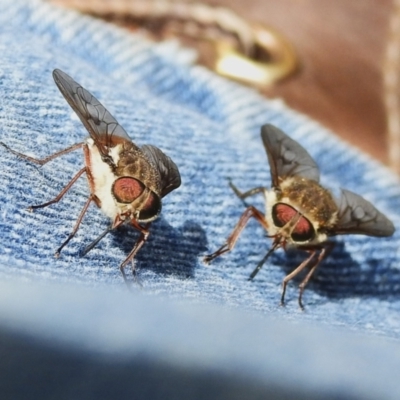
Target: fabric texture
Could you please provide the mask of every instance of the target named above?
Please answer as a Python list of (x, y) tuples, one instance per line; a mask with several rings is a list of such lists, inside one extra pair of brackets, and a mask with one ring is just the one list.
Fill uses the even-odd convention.
[[(367, 198), (399, 227), (400, 189), (399, 179), (378, 163), (345, 144), (315, 122), (287, 108), (280, 100), (267, 100), (248, 89), (218, 77), (203, 68), (191, 65), (192, 53), (171, 42), (155, 44), (103, 22), (38, 1), (0, 0), (0, 139), (16, 151), (42, 158), (85, 139), (88, 133), (55, 86), (51, 74), (56, 67), (64, 71), (95, 95), (122, 125), (137, 145), (154, 144), (175, 160), (182, 175), (182, 186), (164, 198), (162, 216), (152, 224), (150, 237), (135, 259), (142, 288), (127, 292), (118, 267), (131, 249), (139, 234), (126, 226), (107, 236), (84, 258), (79, 253), (107, 227), (110, 221), (94, 206), (89, 209), (77, 234), (56, 260), (53, 254), (72, 229), (88, 195), (87, 183), (82, 177), (58, 204), (29, 213), (27, 207), (53, 199), (83, 165), (83, 154), (78, 150), (40, 167), (21, 160), (1, 147), (0, 289), (0, 325), (4, 355), (0, 363), (4, 392), (24, 399), (29, 394), (18, 390), (20, 372), (42, 398), (108, 398), (107, 381), (111, 393), (138, 398), (262, 398), (283, 398), (295, 394), (296, 398), (397, 399), (400, 392), (396, 371), (400, 371), (400, 303), (399, 230), (390, 238), (379, 239), (362, 236), (340, 236), (331, 255), (323, 262), (304, 293), (305, 313), (298, 309), (296, 280), (288, 286), (286, 307), (279, 307), (282, 278), (304, 258), (304, 253), (276, 251), (252, 283), (246, 279), (272, 244), (261, 227), (253, 220), (243, 232), (234, 250), (206, 266), (201, 259), (224, 243), (245, 208), (228, 186), (228, 177), (243, 191), (262, 185), (270, 186), (269, 165), (260, 137), (260, 125), (272, 123), (300, 142), (311, 154), (321, 169), (321, 182), (337, 195), (341, 186)], [(264, 211), (262, 195), (248, 201)], [(46, 379), (54, 373), (51, 385)]]

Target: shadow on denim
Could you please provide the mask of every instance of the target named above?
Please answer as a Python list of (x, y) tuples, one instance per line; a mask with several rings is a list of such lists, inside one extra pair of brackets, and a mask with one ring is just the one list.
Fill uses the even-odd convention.
[[(314, 290), (329, 298), (341, 298), (361, 296), (362, 297), (372, 297), (398, 300), (400, 296), (400, 271), (392, 267), (383, 265), (382, 259), (370, 258), (366, 258), (363, 262), (363, 266), (353, 259), (350, 252), (345, 250), (345, 243), (341, 242), (335, 242), (335, 247), (329, 256), (321, 263), (308, 284), (306, 290)], [(280, 261), (285, 272), (287, 274), (294, 270), (306, 257), (307, 253), (294, 250), (286, 252)], [(292, 280), (298, 285), (304, 277), (308, 270), (308, 268), (296, 277)], [(379, 246), (378, 241), (376, 246)]]
[[(183, 279), (195, 277), (195, 268), (200, 254), (204, 253), (207, 247), (207, 241), (205, 232), (195, 221), (187, 220), (180, 228), (174, 228), (162, 217), (150, 225), (150, 234), (148, 240), (139, 251), (136, 257), (138, 271), (146, 269), (165, 276), (170, 275), (174, 275)], [(128, 226), (123, 226), (111, 233), (114, 246), (122, 248), (127, 257), (136, 242), (139, 235), (135, 229)], [(129, 276), (129, 265), (126, 271)]]

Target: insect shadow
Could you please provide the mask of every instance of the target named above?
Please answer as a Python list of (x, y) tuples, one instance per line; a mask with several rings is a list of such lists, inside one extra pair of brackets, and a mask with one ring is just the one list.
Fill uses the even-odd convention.
[[(368, 258), (361, 264), (353, 259), (351, 252), (346, 251), (344, 242), (335, 242), (335, 246), (333, 250), (310, 281), (309, 285), (310, 289), (315, 291), (322, 295), (332, 299), (359, 297), (373, 297), (381, 299), (394, 299), (400, 297), (400, 271), (382, 263), (382, 258)], [(288, 251), (285, 256), (279, 259), (285, 272), (288, 273), (301, 261), (304, 254), (294, 251)], [(300, 284), (302, 277), (298, 276), (294, 278), (294, 283)]]
[[(151, 234), (145, 246), (147, 251), (138, 253), (135, 259), (138, 273), (148, 270), (166, 276), (173, 275), (183, 279), (194, 278), (195, 274), (195, 268), (198, 262), (198, 256), (206, 251), (207, 247), (207, 241), (206, 234), (199, 224), (191, 220), (186, 221), (178, 228), (173, 227), (162, 217), (152, 224)], [(133, 243), (137, 240), (138, 232), (125, 225), (110, 233), (114, 246), (122, 249), (127, 255), (131, 251)]]

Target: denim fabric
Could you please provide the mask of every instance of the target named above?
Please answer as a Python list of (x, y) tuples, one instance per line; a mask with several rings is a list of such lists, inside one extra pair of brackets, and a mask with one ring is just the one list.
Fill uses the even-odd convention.
[[(50, 355), (58, 354), (65, 369), (84, 364), (90, 379), (82, 387), (78, 377), (62, 373), (66, 385), (58, 387), (67, 398), (90, 398), (110, 370), (121, 367), (118, 386), (125, 395), (135, 382), (138, 398), (146, 398), (146, 388), (151, 389), (152, 398), (166, 398), (175, 387), (174, 398), (234, 398), (232, 393), (247, 393), (247, 398), (264, 398), (267, 393), (277, 399), (296, 392), (298, 398), (399, 398), (400, 384), (394, 373), (400, 370), (400, 302), (399, 231), (391, 238), (380, 239), (361, 236), (340, 237), (330, 257), (324, 261), (304, 293), (305, 313), (298, 310), (296, 281), (288, 286), (286, 308), (278, 307), (282, 278), (302, 260), (305, 254), (276, 252), (252, 283), (246, 279), (272, 243), (255, 221), (250, 222), (233, 250), (206, 267), (201, 257), (222, 245), (243, 212), (243, 205), (228, 186), (228, 176), (242, 190), (270, 184), (269, 168), (260, 137), (260, 125), (272, 122), (301, 143), (320, 165), (322, 183), (337, 194), (340, 186), (366, 197), (399, 226), (400, 180), (378, 163), (345, 144), (315, 122), (286, 108), (280, 100), (266, 100), (251, 90), (222, 79), (190, 63), (191, 53), (172, 42), (155, 44), (99, 21), (37, 1), (0, 0), (0, 140), (19, 151), (39, 159), (83, 140), (88, 134), (55, 86), (50, 72), (59, 67), (93, 93), (112, 113), (138, 145), (149, 143), (160, 147), (178, 164), (182, 177), (182, 186), (164, 198), (162, 216), (152, 224), (150, 237), (135, 259), (143, 289), (127, 294), (118, 267), (139, 235), (136, 231), (124, 227), (104, 238), (88, 255), (80, 258), (80, 251), (106, 228), (110, 222), (93, 205), (86, 216), (77, 235), (56, 260), (53, 253), (69, 234), (88, 195), (87, 183), (82, 177), (58, 204), (30, 213), (25, 208), (51, 200), (84, 164), (80, 150), (55, 160), (39, 168), (16, 157), (1, 147), (0, 284), (1, 288), (0, 325), (4, 351), (15, 355), (0, 360), (0, 367), (9, 377), (7, 390), (18, 380), (18, 372), (28, 370), (46, 354), (44, 365), (53, 366)], [(151, 376), (165, 376), (166, 387), (152, 384)], [(250, 200), (263, 211), (262, 196)], [(38, 372), (35, 381), (45, 385), (45, 375)], [(143, 371), (130, 382), (124, 364), (133, 375)], [(11, 352), (23, 344), (27, 352)], [(186, 386), (179, 393), (177, 383), (184, 381)], [(96, 398), (106, 398), (106, 392), (99, 391)], [(54, 380), (48, 391), (58, 391)], [(103, 369), (95, 369), (98, 356)], [(65, 391), (69, 383), (75, 390)]]

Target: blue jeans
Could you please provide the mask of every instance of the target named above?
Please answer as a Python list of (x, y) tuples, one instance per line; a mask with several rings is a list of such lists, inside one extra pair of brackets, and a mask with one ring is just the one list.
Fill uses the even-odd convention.
[[(287, 108), (279, 101), (266, 100), (251, 90), (218, 77), (200, 67), (188, 64), (185, 51), (170, 43), (156, 44), (94, 19), (56, 8), (40, 1), (0, 0), (0, 140), (19, 152), (41, 158), (85, 139), (88, 133), (56, 88), (50, 72), (59, 67), (93, 93), (119, 121), (135, 143), (157, 145), (175, 161), (182, 175), (182, 186), (164, 198), (162, 216), (152, 224), (149, 240), (138, 253), (135, 263), (143, 289), (134, 286), (132, 293), (126, 290), (118, 267), (139, 235), (135, 230), (124, 227), (110, 234), (83, 258), (79, 253), (107, 227), (110, 221), (97, 209), (91, 206), (77, 234), (56, 260), (53, 253), (69, 234), (88, 195), (88, 185), (82, 177), (58, 204), (29, 213), (26, 207), (52, 200), (84, 164), (80, 150), (59, 158), (39, 168), (16, 157), (1, 147), (0, 290), (0, 328), (2, 349), (0, 387), (1, 398), (110, 398), (108, 392), (116, 398), (220, 398), (282, 398), (295, 394), (296, 399), (397, 399), (400, 395), (400, 272), (399, 233), (384, 239), (355, 236), (337, 237), (335, 249), (320, 267), (304, 293), (305, 313), (298, 310), (296, 281), (288, 285), (286, 308), (278, 307), (282, 278), (304, 258), (304, 253), (276, 251), (252, 283), (246, 279), (272, 243), (254, 220), (243, 232), (234, 250), (206, 267), (201, 258), (223, 244), (245, 208), (228, 186), (228, 176), (241, 191), (270, 184), (269, 168), (260, 137), (260, 125), (272, 122), (301, 143), (320, 165), (322, 183), (337, 194), (341, 186), (366, 197), (399, 226), (400, 192), (399, 179), (378, 163), (345, 144), (315, 122)], [(257, 196), (249, 200), (263, 212), (263, 198)]]

